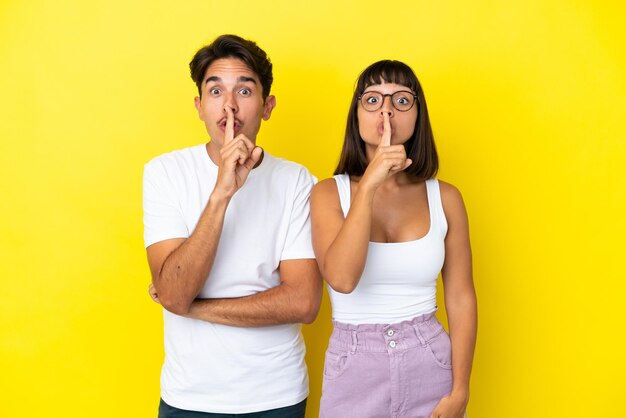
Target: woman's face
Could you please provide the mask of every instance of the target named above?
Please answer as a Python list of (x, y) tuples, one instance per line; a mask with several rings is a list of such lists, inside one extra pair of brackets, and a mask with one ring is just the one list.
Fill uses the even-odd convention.
[[(359, 126), (359, 132), (361, 137), (367, 145), (377, 147), (380, 142), (384, 130), (383, 119), (383, 115), (386, 111), (390, 116), (391, 132), (391, 145), (404, 144), (413, 135), (418, 114), (418, 107), (416, 102), (408, 111), (401, 111), (397, 109), (406, 107), (407, 100), (413, 100), (414, 92), (409, 88), (403, 85), (392, 83), (383, 83), (369, 86), (365, 90), (361, 96), (374, 108), (377, 101), (382, 100), (382, 106), (378, 109), (374, 111), (369, 111), (364, 108), (362, 101), (359, 101), (357, 114)], [(378, 92), (384, 96), (368, 94), (372, 92)], [(396, 92), (406, 92), (406, 94), (399, 93), (392, 97)], [(396, 107), (392, 104), (392, 100), (395, 101)]]

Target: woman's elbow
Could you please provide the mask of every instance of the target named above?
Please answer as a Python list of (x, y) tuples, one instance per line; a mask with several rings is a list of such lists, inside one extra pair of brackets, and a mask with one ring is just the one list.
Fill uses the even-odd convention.
[(330, 276), (326, 278), (326, 281), (333, 290), (339, 293), (345, 294), (349, 294), (353, 292), (356, 287), (358, 283), (358, 279), (356, 280), (351, 277), (342, 277), (337, 275), (335, 276)]

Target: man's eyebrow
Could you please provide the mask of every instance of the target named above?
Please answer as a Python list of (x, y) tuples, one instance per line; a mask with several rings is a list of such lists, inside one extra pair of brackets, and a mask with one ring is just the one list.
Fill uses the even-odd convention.
[(239, 82), (251, 82), (255, 84), (256, 84), (256, 79), (255, 79), (251, 77), (244, 76), (240, 76), (238, 79)]
[(207, 78), (204, 83), (206, 84), (213, 81), (217, 82), (221, 81), (221, 78), (216, 76), (211, 76)]
[[(255, 78), (246, 76), (240, 76), (237, 81), (240, 82), (251, 82), (255, 84), (257, 83)], [(216, 76), (211, 76), (206, 79), (204, 83), (207, 84), (210, 82), (220, 82), (222, 81), (220, 77)]]

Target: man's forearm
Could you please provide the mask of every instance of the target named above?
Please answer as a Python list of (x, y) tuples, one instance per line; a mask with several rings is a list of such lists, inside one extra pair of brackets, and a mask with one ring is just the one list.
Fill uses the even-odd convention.
[(225, 325), (244, 327), (253, 327), (268, 326), (289, 323), (310, 323), (314, 321), (320, 306), (322, 291), (321, 279), (314, 259), (303, 268), (301, 278), (296, 282), (283, 282), (278, 286), (253, 295), (237, 298), (197, 299), (192, 303), (186, 316), (192, 318)]
[(229, 199), (217, 197), (212, 194), (191, 236), (187, 239), (166, 258), (158, 275), (153, 278), (153, 283), (163, 306), (168, 310), (174, 313), (184, 315), (204, 285), (213, 265), (223, 226), (225, 214)]
[(309, 310), (305, 307), (312, 302), (301, 301), (279, 286), (270, 290), (246, 297), (236, 298), (208, 299), (197, 299), (192, 303), (186, 316), (210, 322), (239, 327), (255, 327), (268, 326), (289, 323), (311, 323)]

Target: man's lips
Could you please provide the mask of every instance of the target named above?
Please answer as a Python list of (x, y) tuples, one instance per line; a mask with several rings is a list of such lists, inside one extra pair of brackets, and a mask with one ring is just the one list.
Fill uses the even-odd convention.
[[(225, 131), (227, 123), (226, 120), (221, 120), (223, 121), (218, 122), (218, 127), (221, 129), (219, 130)], [(236, 131), (240, 130), (242, 125), (244, 125), (239, 121), (235, 120), (233, 126), (235, 131)]]

